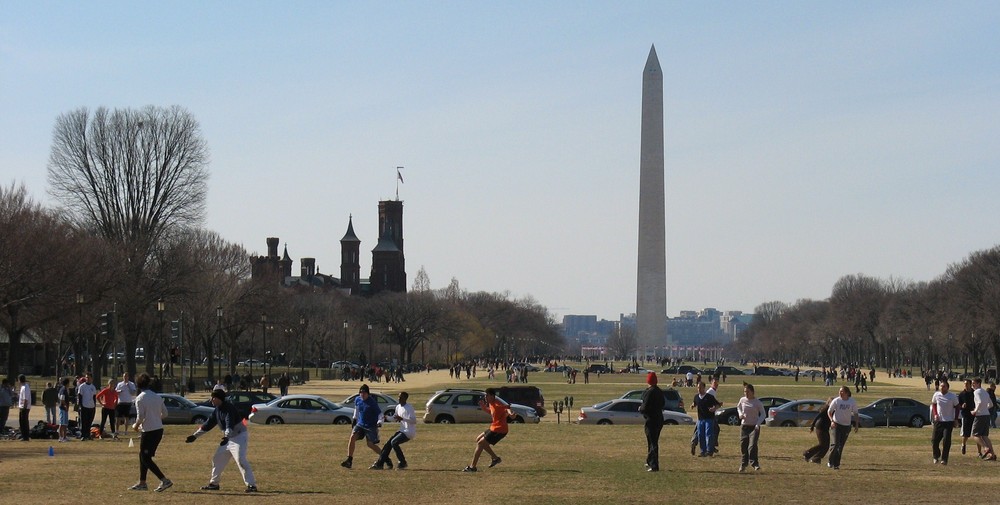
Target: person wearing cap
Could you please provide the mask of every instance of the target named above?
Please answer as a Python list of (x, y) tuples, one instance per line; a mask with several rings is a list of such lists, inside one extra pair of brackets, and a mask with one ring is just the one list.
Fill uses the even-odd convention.
[[(359, 394), (355, 399), (355, 410), (352, 421), (354, 424), (348, 446), (348, 457), (340, 465), (349, 470), (352, 466), (356, 440), (366, 439), (368, 447), (378, 455), (382, 455), (379, 443), (378, 427), (380, 423), (381, 411), (375, 398), (370, 395), (370, 390), (368, 384), (363, 384), (359, 390)], [(390, 470), (393, 464), (389, 460), (386, 465)]]
[(665, 402), (663, 392), (657, 385), (658, 380), (655, 372), (649, 372), (646, 379), (647, 387), (642, 396), (642, 401), (638, 410), (644, 417), (644, 431), (647, 443), (646, 467), (648, 472), (659, 472), (659, 455), (658, 442), (664, 422), (663, 413)]
[(191, 443), (218, 425), (224, 435), (212, 459), (212, 469), (209, 483), (200, 489), (210, 491), (219, 490), (222, 474), (231, 458), (235, 461), (241, 473), (246, 487), (244, 492), (249, 493), (257, 492), (257, 488), (253, 470), (247, 457), (248, 441), (248, 431), (243, 421), (243, 417), (232, 403), (226, 401), (227, 393), (222, 390), (213, 390), (211, 394), (211, 401), (215, 409), (211, 418), (185, 439), (185, 443)]

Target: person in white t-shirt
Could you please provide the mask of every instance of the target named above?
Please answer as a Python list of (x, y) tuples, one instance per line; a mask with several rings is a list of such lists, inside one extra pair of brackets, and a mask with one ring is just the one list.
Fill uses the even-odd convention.
[(982, 379), (976, 377), (973, 381), (975, 407), (973, 413), (975, 417), (973, 422), (972, 435), (975, 439), (982, 459), (993, 461), (997, 459), (991, 442), (989, 436), (990, 420), (991, 418), (990, 409), (992, 402), (987, 391), (982, 388)]
[(132, 427), (141, 434), (139, 452), (139, 461), (140, 481), (128, 489), (138, 491), (144, 491), (148, 489), (146, 483), (147, 473), (151, 471), (160, 481), (160, 485), (153, 491), (162, 492), (172, 486), (172, 481), (166, 477), (153, 460), (164, 433), (162, 420), (168, 413), (161, 397), (149, 387), (152, 381), (149, 375), (142, 373), (137, 377), (137, 387), (142, 391), (136, 398), (136, 420)]
[(401, 392), (398, 397), (398, 405), (396, 406), (393, 418), (400, 422), (400, 429), (384, 444), (378, 460), (369, 468), (379, 470), (383, 469), (384, 465), (389, 465), (391, 470), (390, 451), (394, 451), (399, 462), (397, 466), (397, 470), (403, 470), (407, 468), (407, 463), (404, 455), (400, 447), (400, 445), (415, 438), (416, 434), (416, 417), (414, 408), (411, 404), (407, 403), (408, 397), (408, 392)]
[(834, 437), (833, 446), (828, 459), (828, 468), (839, 469), (843, 450), (853, 425), (854, 433), (858, 430), (860, 423), (859, 413), (857, 405), (851, 394), (850, 388), (842, 386), (839, 392), (839, 396), (831, 401), (828, 412), (834, 431)]
[(739, 472), (744, 472), (748, 463), (758, 472), (760, 469), (758, 454), (758, 442), (760, 431), (760, 424), (764, 417), (765, 413), (763, 405), (755, 396), (755, 390), (753, 384), (745, 383), (744, 388), (744, 396), (737, 402), (737, 410), (741, 423), (741, 429), (740, 448), (742, 457)]
[(932, 447), (933, 457), (933, 463), (947, 465), (950, 451), (953, 428), (958, 424), (958, 414), (960, 410), (960, 405), (956, 394), (950, 391), (950, 384), (946, 381), (940, 383), (939, 390), (934, 393), (931, 400), (930, 414), (933, 425)]
[(127, 372), (122, 375), (122, 381), (118, 382), (115, 389), (119, 396), (119, 401), (116, 408), (116, 422), (120, 425), (124, 425), (124, 433), (128, 433), (130, 415), (133, 403), (138, 392), (136, 384), (132, 382), (130, 374)]

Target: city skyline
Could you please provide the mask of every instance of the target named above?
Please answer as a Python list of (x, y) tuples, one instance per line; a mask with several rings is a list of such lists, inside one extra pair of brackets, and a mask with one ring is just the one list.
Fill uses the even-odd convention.
[(45, 175), (55, 117), (81, 107), (183, 106), (199, 121), (211, 154), (206, 227), (260, 256), (267, 237), (279, 237), (295, 261), (314, 256), (322, 273), (340, 274), (339, 242), (351, 214), (365, 254), (377, 243), (376, 201), (396, 197), (396, 166), (403, 166), (399, 197), (406, 205), (408, 280), (423, 266), (436, 290), (456, 278), (464, 289), (533, 297), (556, 316), (591, 313), (607, 320), (635, 312), (641, 85), (636, 76), (654, 43), (663, 70), (666, 183), (667, 316), (709, 307), (751, 313), (761, 302), (827, 298), (838, 277), (856, 274), (927, 282), (972, 252), (996, 245), (1000, 150), (993, 140), (1000, 95), (1000, 41), (992, 34), (1000, 14), (989, 2), (892, 2), (825, 5), (782, 1), (711, 6), (683, 2), (446, 4), (263, 3), (207, 4), (185, 1), (159, 5), (106, 2), (83, 5), (44, 2), (5, 3), (0, 40), (0, 184), (24, 183), (33, 197), (51, 207)]

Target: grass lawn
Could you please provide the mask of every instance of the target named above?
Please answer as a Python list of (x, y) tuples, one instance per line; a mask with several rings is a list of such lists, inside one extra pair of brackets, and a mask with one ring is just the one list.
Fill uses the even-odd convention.
[[(629, 375), (591, 376), (591, 384), (566, 384), (559, 373), (533, 373), (528, 380), (543, 390), (548, 408), (554, 400), (574, 396), (572, 422), (557, 423), (552, 411), (537, 425), (512, 425), (510, 435), (495, 447), (504, 463), (487, 470), (488, 456), (484, 454), (478, 474), (462, 474), (461, 469), (470, 463), (475, 438), (485, 425), (419, 425), (417, 438), (403, 446), (410, 468), (405, 471), (373, 471), (366, 469), (376, 456), (359, 443), (352, 471), (338, 466), (345, 456), (349, 426), (251, 425), (250, 456), (261, 493), (246, 497), (236, 465), (227, 467), (220, 492), (200, 492), (199, 487), (207, 482), (218, 433), (188, 445), (182, 441), (195, 427), (169, 425), (155, 460), (176, 485), (165, 493), (125, 491), (137, 478), (137, 447), (110, 441), (60, 443), (0, 441), (0, 496), (9, 504), (95, 502), (99, 500), (176, 503), (197, 503), (219, 495), (230, 501), (266, 503), (374, 502), (437, 503), (493, 502), (568, 503), (738, 503), (749, 497), (769, 503), (994, 503), (993, 493), (975, 494), (973, 487), (992, 482), (1000, 466), (976, 458), (973, 444), (969, 455), (961, 456), (957, 436), (949, 467), (931, 464), (930, 429), (888, 428), (864, 429), (850, 436), (840, 471), (802, 461), (801, 452), (816, 441), (806, 428), (762, 428), (760, 443), (762, 472), (739, 474), (738, 430), (724, 425), (720, 436), (721, 455), (710, 459), (690, 456), (691, 426), (665, 426), (661, 440), (661, 473), (644, 472), (645, 444), (641, 426), (580, 426), (574, 423), (578, 409), (644, 386), (644, 377)], [(445, 386), (489, 387), (490, 382), (484, 378), (454, 381), (443, 370), (429, 374), (411, 375), (404, 384), (372, 384), (372, 390), (393, 393), (406, 389), (420, 416), (430, 393)], [(785, 377), (752, 377), (759, 396), (783, 396), (791, 399), (831, 397), (836, 389), (808, 380), (797, 382)], [(860, 406), (883, 396), (907, 396), (928, 403), (930, 394), (919, 379), (877, 380), (865, 394), (855, 396)], [(338, 402), (358, 389), (359, 382), (325, 381), (292, 388), (293, 393), (318, 393)], [(720, 399), (730, 406), (741, 396), (740, 377), (732, 375), (719, 391)], [(387, 423), (382, 432), (383, 442), (393, 433), (393, 425)], [(682, 395), (688, 404), (695, 389), (683, 388)], [(56, 456), (46, 455), (51, 444)]]

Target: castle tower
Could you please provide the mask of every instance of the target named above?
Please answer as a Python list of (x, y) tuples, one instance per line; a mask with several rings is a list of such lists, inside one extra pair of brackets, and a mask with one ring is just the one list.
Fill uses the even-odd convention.
[(406, 292), (405, 256), (403, 242), (403, 203), (398, 200), (379, 201), (379, 241), (376, 247), (372, 250), (373, 258), (370, 280), (373, 294), (384, 290), (399, 292)]
[(359, 254), (361, 241), (354, 232), (353, 225), (353, 218), (349, 215), (349, 223), (347, 231), (344, 236), (340, 241), (341, 245), (341, 254), (342, 258), (341, 267), (341, 286), (350, 289), (352, 293), (360, 293), (360, 261)]
[(640, 166), (636, 327), (638, 352), (648, 352), (654, 346), (667, 345), (665, 217), (663, 101), (663, 81), (661, 68), (653, 45), (650, 51), (644, 68), (642, 82)]

